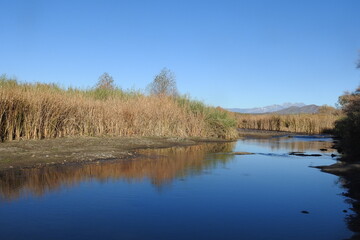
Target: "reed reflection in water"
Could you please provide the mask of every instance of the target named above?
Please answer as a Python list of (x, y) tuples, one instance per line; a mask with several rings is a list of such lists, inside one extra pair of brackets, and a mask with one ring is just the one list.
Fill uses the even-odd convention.
[[(358, 205), (346, 202), (341, 193), (359, 186), (344, 186), (346, 190), (340, 188), (337, 176), (322, 173), (317, 169), (308, 167), (314, 165), (330, 165), (336, 161), (329, 154), (319, 149), (331, 145), (332, 139), (308, 138), (281, 138), (240, 140), (236, 143), (216, 144), (138, 151), (143, 156), (137, 159), (63, 166), (51, 166), (44, 168), (2, 172), (0, 178), (0, 215), (1, 237), (5, 239), (99, 239), (230, 239), (341, 239), (350, 238), (358, 229), (358, 216), (353, 209)], [(305, 146), (304, 152), (322, 152), (318, 157), (301, 157), (289, 155), (289, 151), (300, 151)], [(236, 152), (251, 152), (256, 154), (246, 155), (233, 155)], [(349, 191), (346, 196), (354, 199), (353, 193)]]
[(70, 187), (84, 181), (89, 181), (93, 179), (103, 182), (110, 180), (124, 180), (129, 182), (140, 181), (146, 178), (150, 180), (157, 188), (170, 183), (175, 179), (202, 173), (206, 169), (213, 168), (221, 164), (225, 164), (234, 157), (226, 154), (220, 155), (216, 158), (206, 158), (207, 153), (230, 152), (235, 146), (235, 142), (227, 143), (215, 143), (184, 147), (177, 147), (152, 150), (143, 150), (139, 152), (144, 156), (138, 159), (122, 161), (102, 162), (98, 164), (94, 164), (53, 166), (38, 168), (18, 170), (11, 170), (0, 172), (0, 199), (9, 201), (30, 194), (30, 195), (43, 196), (46, 192), (56, 190), (65, 187)]
[(296, 136), (294, 137), (278, 137), (259, 139), (250, 139), (240, 140), (241, 143), (247, 143), (252, 146), (269, 147), (272, 151), (281, 150), (297, 152), (307, 152), (311, 151), (318, 152), (322, 149), (326, 149), (325, 153), (333, 153), (337, 151), (332, 148), (333, 144), (330, 138), (317, 137), (307, 136)]

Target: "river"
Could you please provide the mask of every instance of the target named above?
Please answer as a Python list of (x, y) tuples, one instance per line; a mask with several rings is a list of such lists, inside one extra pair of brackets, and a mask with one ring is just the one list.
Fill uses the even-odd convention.
[[(124, 161), (107, 161), (88, 164), (60, 165), (29, 169), (0, 171), (0, 227), (1, 239), (155, 239), (292, 239), (344, 239), (352, 237), (351, 218), (358, 215), (352, 209), (352, 199), (345, 193), (349, 191), (341, 178), (325, 173), (311, 166), (329, 165), (337, 161), (330, 155), (337, 154), (331, 147), (332, 139), (327, 137), (301, 136), (277, 137), (262, 139), (244, 139), (229, 143), (212, 143), (187, 147), (179, 147), (140, 151), (142, 157)], [(290, 155), (289, 152), (303, 152), (307, 154), (318, 154), (322, 156), (302, 156)], [(233, 152), (250, 152), (255, 154), (249, 155), (237, 155)]]

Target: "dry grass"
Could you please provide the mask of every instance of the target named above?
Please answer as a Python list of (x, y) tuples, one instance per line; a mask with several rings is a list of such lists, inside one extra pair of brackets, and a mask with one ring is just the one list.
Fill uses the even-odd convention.
[(318, 134), (330, 131), (334, 128), (335, 123), (340, 117), (339, 113), (334, 114), (330, 113), (323, 113), (319, 114), (302, 114), (280, 115), (265, 114), (263, 115), (241, 114), (236, 114), (238, 121), (238, 128), (255, 129), (262, 130), (283, 131), (312, 134)]
[(14, 80), (0, 77), (0, 136), (2, 141), (21, 139), (34, 139), (53, 138), (67, 136), (100, 136), (104, 135), (117, 136), (167, 136), (190, 137), (213, 137), (229, 139), (235, 137), (235, 120), (214, 108), (203, 105), (194, 109), (194, 101), (186, 99), (178, 99), (171, 97), (146, 96), (139, 93), (127, 93), (118, 89), (112, 90), (64, 90), (54, 85), (48, 84), (20, 84)]

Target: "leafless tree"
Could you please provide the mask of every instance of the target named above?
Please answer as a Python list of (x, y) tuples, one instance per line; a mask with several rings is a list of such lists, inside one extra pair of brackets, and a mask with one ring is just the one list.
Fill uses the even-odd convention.
[(96, 88), (99, 89), (103, 89), (112, 90), (116, 88), (114, 83), (114, 79), (106, 72), (100, 76), (96, 85)]
[(159, 74), (155, 76), (153, 82), (149, 84), (148, 89), (151, 95), (158, 95), (177, 96), (178, 92), (176, 84), (176, 79), (174, 73), (169, 70), (170, 69), (164, 68), (163, 68)]

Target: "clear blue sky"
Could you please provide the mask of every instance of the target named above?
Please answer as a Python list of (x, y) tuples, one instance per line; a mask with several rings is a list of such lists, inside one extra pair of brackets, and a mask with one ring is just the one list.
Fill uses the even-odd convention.
[(334, 105), (343, 91), (356, 89), (360, 82), (360, 70), (355, 70), (355, 63), (359, 56), (360, 44), (360, 0), (249, 0), (245, 1), (237, 0), (200, 1), (192, 0), (163, 0), (73, 1), (0, 0), (0, 72), (27, 82), (55, 82), (64, 87), (72, 86), (84, 88), (94, 86), (99, 76), (106, 71), (113, 76), (117, 84), (124, 89), (130, 88), (143, 89), (163, 67), (169, 68), (176, 74), (179, 91), (212, 105), (226, 107), (254, 107), (287, 102), (298, 102)]

